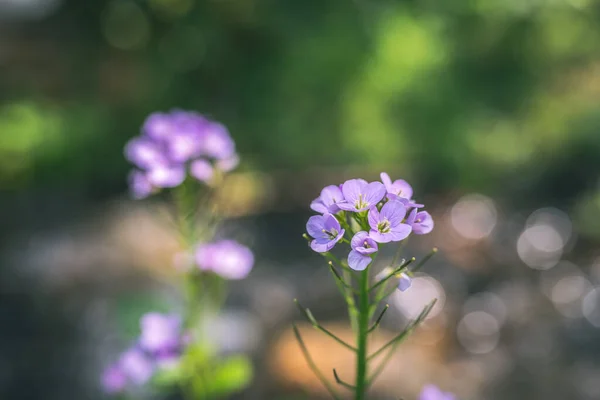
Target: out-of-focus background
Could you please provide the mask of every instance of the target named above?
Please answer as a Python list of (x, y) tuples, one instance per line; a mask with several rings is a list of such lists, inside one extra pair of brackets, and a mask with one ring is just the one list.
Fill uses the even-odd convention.
[[(223, 351), (245, 351), (252, 355), (256, 367), (254, 383), (236, 399), (316, 399), (325, 396), (302, 359), (290, 331), (290, 322), (301, 319), (291, 300), (299, 296), (333, 331), (347, 335), (343, 305), (320, 257), (309, 250), (302, 238), (309, 204), (323, 186), (354, 177), (376, 179), (381, 170), (408, 180), (437, 221), (433, 234), (410, 240), (406, 255), (422, 256), (434, 245), (441, 250), (408, 292), (390, 297), (391, 310), (372, 346), (389, 339), (428, 299), (440, 297), (439, 305), (420, 332), (405, 343), (372, 392), (373, 399), (414, 399), (423, 383), (432, 382), (469, 400), (542, 399), (600, 399), (600, 0), (346, 0), (326, 1), (211, 0), (0, 0), (0, 399), (101, 399), (98, 374), (127, 344), (143, 311), (175, 309), (180, 304), (172, 259), (177, 246), (160, 200), (130, 201), (126, 191), (127, 164), (122, 155), (123, 144), (138, 133), (144, 117), (154, 110), (195, 109), (227, 124), (236, 142), (243, 164), (228, 180), (229, 220), (222, 230), (255, 249), (257, 264), (249, 279), (234, 284), (225, 315), (214, 323), (213, 335)], [(351, 380), (350, 355), (310, 329), (300, 326), (318, 363), (326, 371), (335, 366)]]

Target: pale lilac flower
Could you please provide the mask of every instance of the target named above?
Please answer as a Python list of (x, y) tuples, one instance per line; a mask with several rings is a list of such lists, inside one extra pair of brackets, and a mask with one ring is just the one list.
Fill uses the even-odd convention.
[(190, 174), (195, 178), (201, 181), (206, 182), (210, 182), (214, 175), (214, 171), (213, 167), (211, 163), (204, 159), (197, 159), (190, 164)]
[(148, 381), (152, 376), (154, 372), (154, 366), (151, 359), (140, 349), (136, 347), (133, 347), (122, 354), (118, 364), (129, 381), (130, 381), (137, 385), (142, 385)]
[(140, 174), (135, 175), (135, 180), (130, 179), (131, 192), (135, 198), (142, 198), (161, 188), (172, 188), (178, 186), (184, 182), (188, 168), (191, 175), (202, 182), (210, 182), (215, 167), (222, 171), (227, 172), (233, 170), (239, 162), (239, 158), (235, 151), (235, 144), (226, 128), (222, 124), (209, 120), (198, 113), (178, 110), (167, 113), (152, 113), (145, 121), (142, 130), (142, 135), (129, 141), (125, 147), (125, 157), (144, 173), (145, 181)]
[(200, 127), (194, 128), (196, 129), (188, 128), (183, 131), (179, 131), (172, 134), (166, 141), (168, 159), (174, 163), (184, 163), (200, 155), (202, 144), (202, 135), (199, 131)]
[(196, 254), (196, 261), (200, 269), (206, 271), (211, 271), (226, 279), (242, 279), (246, 277), (252, 269), (254, 262), (254, 256), (251, 250), (233, 240), (224, 240), (216, 242), (202, 244), (197, 247)]
[(372, 238), (371, 239), (366, 231), (362, 231), (355, 234), (351, 241), (351, 250), (348, 257), (348, 263), (349, 267), (355, 270), (360, 271), (364, 270), (372, 261), (371, 254), (375, 253), (379, 249), (377, 244)]
[(137, 170), (133, 170), (129, 175), (129, 185), (131, 194), (133, 198), (138, 199), (142, 199), (148, 197), (153, 191), (153, 186), (149, 181), (145, 173), (141, 171)]
[(399, 179), (392, 182), (388, 174), (383, 171), (380, 175), (382, 181), (389, 195), (391, 195), (394, 197), (399, 197), (407, 199), (411, 199), (413, 194), (413, 190), (411, 186), (405, 180)]
[(113, 364), (104, 370), (101, 380), (101, 384), (104, 391), (109, 394), (114, 394), (122, 392), (126, 388), (128, 380), (126, 375), (122, 369), (118, 364)]
[(162, 113), (157, 112), (149, 115), (146, 119), (142, 128), (142, 132), (150, 138), (157, 140), (162, 140), (166, 139), (174, 132), (175, 128), (172, 117), (168, 114)]
[(320, 196), (313, 201), (310, 206), (313, 210), (322, 214), (326, 213), (330, 213), (334, 214), (341, 210), (336, 203), (344, 201), (344, 196), (340, 187), (334, 185), (330, 185), (322, 189)]
[(345, 230), (341, 228), (339, 221), (331, 214), (327, 213), (323, 215), (315, 216), (310, 217), (306, 226), (308, 234), (313, 238), (310, 245), (313, 250), (321, 253), (326, 252), (332, 249), (338, 241), (342, 240)]
[(180, 317), (175, 315), (166, 315), (154, 312), (146, 313), (141, 319), (140, 324), (141, 333), (139, 339), (139, 346), (153, 355), (166, 352), (178, 351), (181, 343), (181, 336), (182, 322)]
[(392, 241), (400, 241), (408, 237), (412, 230), (411, 226), (402, 222), (406, 214), (406, 208), (400, 201), (392, 200), (385, 203), (379, 212), (376, 207), (371, 208), (368, 215), (368, 221), (371, 228), (369, 235), (371, 238), (380, 243), (386, 243)]
[(420, 393), (419, 400), (456, 400), (456, 398), (453, 394), (448, 392), (444, 392), (434, 385), (429, 384), (424, 387)]
[(345, 182), (342, 187), (342, 191), (345, 201), (337, 203), (338, 207), (344, 210), (349, 211), (359, 212), (367, 210), (374, 206), (382, 200), (386, 194), (385, 186), (379, 182), (374, 182), (368, 183), (367, 181), (360, 179), (353, 179)]
[(179, 165), (172, 166), (168, 165), (157, 165), (148, 171), (147, 176), (149, 182), (154, 186), (161, 188), (170, 188), (178, 186), (185, 180), (186, 172), (183, 166)]
[(403, 272), (400, 275), (400, 277), (398, 285), (398, 289), (403, 292), (407, 290), (411, 287), (412, 283), (412, 281), (411, 277), (407, 274)]
[(434, 226), (434, 222), (431, 216), (428, 212), (424, 211), (419, 212), (415, 209), (413, 209), (410, 214), (406, 221), (406, 223), (411, 225), (414, 233), (419, 235), (428, 234), (433, 230)]
[(235, 145), (229, 134), (228, 130), (221, 124), (215, 122), (211, 122), (205, 127), (202, 148), (203, 154), (219, 160), (228, 159), (235, 155)]
[(148, 169), (160, 164), (167, 162), (163, 150), (159, 144), (154, 141), (147, 138), (141, 138), (137, 137), (130, 140), (125, 147), (125, 158), (140, 169)]
[(217, 160), (215, 164), (218, 169), (225, 172), (228, 172), (234, 169), (238, 166), (240, 159), (239, 161), (239, 157), (237, 154), (233, 154), (233, 155), (223, 159)]

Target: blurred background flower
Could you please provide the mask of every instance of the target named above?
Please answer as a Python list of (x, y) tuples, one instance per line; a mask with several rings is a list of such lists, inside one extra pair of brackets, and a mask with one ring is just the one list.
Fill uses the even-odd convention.
[[(466, 399), (596, 399), (600, 397), (600, 253), (600, 0), (385, 1), (381, 0), (283, 2), (248, 0), (89, 0), (81, 3), (58, 0), (0, 0), (0, 312), (0, 398), (36, 399), (103, 398), (97, 377), (139, 333), (137, 321), (148, 310), (163, 312), (181, 309), (180, 288), (175, 284), (182, 253), (160, 196), (143, 202), (128, 200), (126, 176), (130, 168), (121, 151), (150, 112), (175, 108), (195, 110), (227, 126), (244, 163), (226, 178), (217, 195), (220, 214), (230, 218), (218, 234), (251, 246), (256, 256), (255, 267), (246, 281), (233, 282), (226, 314), (212, 322), (215, 349), (221, 352), (250, 352), (256, 365), (254, 382), (237, 399), (312, 399), (326, 396), (304, 363), (288, 326), (298, 317), (291, 301), (297, 293), (342, 338), (350, 332), (340, 318), (344, 306), (319, 256), (308, 249), (300, 235), (321, 188), (359, 175), (374, 181), (383, 170), (414, 185), (436, 223), (432, 234), (409, 243), (406, 255), (422, 256), (434, 245), (441, 251), (412, 281), (412, 289), (394, 294), (376, 343), (384, 343), (433, 297), (440, 299), (419, 334), (407, 341), (373, 390), (373, 399), (416, 399), (427, 382)], [(300, 326), (307, 345), (324, 371), (333, 367), (350, 381), (350, 353)], [(115, 371), (105, 379), (117, 388), (124, 379)], [(195, 173), (208, 180), (205, 166), (196, 165)]]

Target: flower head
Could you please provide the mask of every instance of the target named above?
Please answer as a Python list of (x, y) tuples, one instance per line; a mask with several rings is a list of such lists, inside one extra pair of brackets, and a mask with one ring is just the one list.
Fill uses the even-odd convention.
[(392, 182), (388, 174), (383, 171), (380, 175), (381, 180), (385, 186), (387, 193), (387, 198), (391, 200), (400, 200), (409, 208), (415, 207), (419, 208), (424, 206), (421, 204), (415, 203), (412, 199), (413, 194), (413, 190), (411, 186), (407, 181), (400, 179), (396, 180)]
[(431, 216), (428, 212), (424, 211), (417, 212), (417, 210), (413, 209), (408, 217), (406, 222), (412, 226), (412, 229), (415, 234), (421, 235), (430, 233), (434, 227), (434, 222)]
[(136, 180), (130, 179), (131, 192), (135, 198), (142, 198), (148, 196), (157, 188), (173, 188), (184, 182), (188, 168), (192, 176), (200, 181), (207, 182), (211, 180), (215, 167), (226, 172), (231, 170), (237, 166), (239, 159), (235, 151), (235, 144), (226, 128), (221, 124), (210, 120), (195, 112), (175, 110), (168, 113), (154, 113), (147, 118), (142, 129), (142, 135), (129, 141), (125, 147), (125, 156), (136, 168), (134, 175)]
[(425, 386), (420, 393), (419, 400), (456, 400), (456, 398), (453, 394), (448, 392), (444, 392), (434, 385), (429, 384)]
[(406, 208), (402, 202), (396, 200), (392, 200), (383, 205), (380, 212), (376, 207), (371, 208), (368, 215), (368, 221), (371, 228), (369, 235), (371, 238), (380, 243), (386, 243), (392, 241), (399, 241), (408, 237), (412, 230), (411, 226), (403, 222), (406, 212)]
[(125, 388), (127, 386), (128, 380), (127, 376), (118, 363), (115, 363), (104, 370), (101, 380), (101, 384), (104, 391), (109, 394), (114, 394), (122, 392)]
[(342, 186), (342, 192), (344, 196), (344, 201), (336, 204), (342, 209), (348, 211), (361, 212), (369, 209), (374, 206), (382, 200), (386, 194), (385, 186), (379, 182), (374, 182), (368, 183), (367, 181), (360, 179), (353, 179), (345, 182)]
[(341, 240), (345, 232), (341, 227), (339, 221), (332, 214), (326, 213), (324, 215), (314, 216), (310, 217), (306, 226), (308, 234), (313, 238), (310, 245), (314, 251), (322, 253), (331, 250), (337, 242)]
[(310, 207), (315, 211), (323, 214), (326, 213), (330, 213), (334, 214), (341, 210), (336, 203), (344, 201), (344, 196), (340, 187), (333, 185), (324, 187), (321, 192), (319, 197), (312, 202)]
[(167, 315), (155, 312), (151, 312), (146, 314), (141, 318), (140, 323), (141, 333), (139, 339), (140, 346), (151, 354), (156, 354), (179, 350), (181, 344), (182, 328), (182, 322), (180, 317), (176, 315)]
[(136, 385), (142, 385), (148, 381), (152, 376), (154, 372), (154, 366), (151, 359), (138, 347), (134, 346), (122, 354), (118, 364), (129, 381), (130, 381)]
[(372, 261), (371, 254), (372, 254), (378, 251), (378, 244), (371, 238), (369, 236), (367, 232), (362, 231), (355, 234), (351, 241), (351, 250), (348, 257), (348, 264), (350, 268), (360, 271), (365, 269)]
[(412, 281), (411, 277), (407, 274), (403, 272), (400, 274), (400, 278), (398, 284), (398, 289), (403, 292), (407, 290), (411, 287), (412, 283)]
[(224, 278), (235, 280), (245, 278), (251, 270), (254, 264), (254, 255), (250, 249), (232, 240), (223, 240), (211, 243), (205, 243), (198, 246), (196, 250), (196, 261), (200, 269), (206, 271), (211, 271)]
[(137, 199), (141, 199), (149, 196), (153, 191), (153, 187), (145, 173), (141, 171), (137, 170), (132, 170), (129, 176), (129, 181), (130, 191), (133, 198)]

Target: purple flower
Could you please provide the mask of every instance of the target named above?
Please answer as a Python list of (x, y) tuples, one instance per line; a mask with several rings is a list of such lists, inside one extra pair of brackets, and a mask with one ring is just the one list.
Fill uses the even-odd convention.
[(233, 155), (223, 159), (219, 160), (217, 160), (216, 165), (216, 167), (222, 171), (227, 172), (228, 172), (234, 169), (238, 166), (239, 162), (239, 157), (237, 154), (233, 154)]
[(194, 160), (190, 165), (190, 174), (195, 178), (199, 180), (207, 183), (211, 181), (214, 175), (214, 170), (210, 162), (206, 160), (202, 159)]
[(207, 182), (211, 180), (213, 172), (213, 163), (222, 171), (227, 172), (235, 168), (240, 160), (235, 152), (235, 144), (226, 128), (221, 124), (209, 120), (198, 113), (178, 110), (167, 113), (152, 113), (145, 121), (142, 130), (142, 135), (129, 141), (125, 147), (125, 157), (145, 174), (136, 174), (134, 179), (130, 179), (130, 186), (133, 197), (138, 198), (146, 197), (158, 188), (170, 188), (175, 187), (183, 183), (186, 177), (186, 171), (189, 167), (190, 174), (200, 181)]
[(337, 206), (342, 209), (348, 211), (361, 212), (369, 209), (381, 201), (386, 194), (385, 186), (379, 182), (374, 182), (368, 183), (364, 180), (360, 179), (353, 179), (345, 182), (342, 187), (342, 191), (345, 201), (337, 203)]
[(444, 392), (434, 385), (429, 384), (431, 385), (427, 385), (423, 388), (419, 397), (419, 400), (456, 400), (456, 397), (452, 394), (448, 392)]
[(148, 381), (152, 376), (154, 372), (154, 366), (151, 359), (140, 349), (136, 347), (133, 347), (122, 354), (118, 364), (126, 377), (132, 382), (137, 385), (142, 385)]
[(114, 394), (122, 392), (125, 388), (128, 380), (126, 375), (123, 371), (118, 364), (113, 364), (104, 370), (101, 380), (101, 384), (104, 391), (109, 394)]
[(411, 186), (405, 180), (399, 179), (392, 182), (388, 174), (383, 171), (380, 175), (382, 181), (387, 191), (388, 195), (391, 195), (391, 197), (399, 197), (407, 199), (411, 199), (413, 194), (413, 190)]
[(133, 138), (125, 145), (125, 158), (139, 168), (144, 169), (149, 169), (159, 164), (163, 164), (167, 161), (163, 153), (161, 146), (155, 142), (147, 138)]
[(139, 346), (152, 354), (157, 354), (180, 349), (182, 323), (181, 318), (175, 315), (166, 315), (154, 312), (145, 314), (140, 321), (141, 333), (139, 339)]
[(351, 250), (348, 257), (348, 264), (350, 268), (359, 271), (363, 270), (371, 263), (372, 259), (370, 255), (378, 251), (378, 245), (374, 240), (370, 238), (367, 232), (362, 231), (355, 234), (351, 241)]
[(415, 209), (413, 209), (410, 214), (406, 221), (406, 223), (411, 225), (414, 233), (420, 235), (427, 234), (431, 232), (434, 228), (434, 224), (433, 220), (431, 216), (428, 212), (424, 211), (419, 212)]
[(400, 201), (392, 200), (385, 203), (379, 212), (376, 207), (371, 208), (368, 215), (368, 221), (371, 228), (369, 235), (371, 238), (380, 243), (386, 243), (392, 241), (399, 241), (408, 237), (412, 230), (411, 226), (402, 222), (406, 214), (406, 208)]
[(400, 277), (398, 285), (398, 289), (403, 292), (407, 290), (411, 287), (412, 283), (412, 281), (411, 277), (407, 274), (403, 272), (400, 275)]
[(170, 188), (178, 186), (185, 180), (186, 174), (185, 169), (181, 166), (157, 165), (148, 171), (147, 177), (149, 182), (153, 185), (160, 188)]
[(306, 226), (308, 234), (313, 238), (310, 245), (314, 251), (322, 253), (331, 250), (337, 242), (341, 240), (345, 232), (345, 230), (341, 228), (339, 221), (331, 214), (327, 213), (323, 215), (315, 216), (310, 217)]
[(254, 262), (254, 256), (251, 250), (233, 240), (223, 240), (217, 242), (201, 244), (197, 247), (196, 254), (196, 262), (201, 270), (211, 271), (226, 279), (242, 279), (246, 277), (252, 269)]
[(153, 191), (153, 186), (149, 181), (145, 173), (138, 170), (133, 170), (129, 175), (129, 185), (132, 197), (136, 199), (142, 199), (149, 196)]
[(228, 159), (234, 156), (235, 152), (235, 145), (226, 128), (221, 124), (214, 122), (210, 122), (205, 128), (202, 148), (203, 153), (218, 160)]
[(330, 213), (334, 214), (341, 210), (337, 205), (338, 202), (344, 201), (344, 196), (340, 187), (334, 185), (330, 185), (321, 190), (320, 196), (313, 201), (310, 206), (313, 210), (322, 214), (326, 213)]
[(161, 113), (157, 112), (149, 115), (146, 119), (143, 126), (142, 131), (145, 135), (154, 140), (162, 140), (166, 139), (174, 132), (175, 128), (173, 122), (173, 118), (169, 114)]

